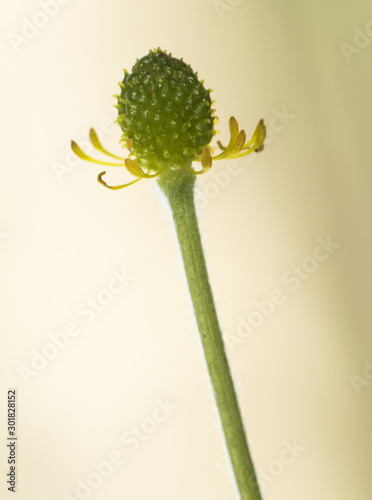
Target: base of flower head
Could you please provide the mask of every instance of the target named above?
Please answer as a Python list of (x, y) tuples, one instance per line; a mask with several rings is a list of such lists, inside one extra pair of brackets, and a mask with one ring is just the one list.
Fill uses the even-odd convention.
[[(183, 167), (197, 175), (205, 173), (212, 167), (213, 160), (232, 159), (243, 157), (253, 152), (259, 152), (263, 150), (266, 133), (266, 128), (262, 119), (259, 122), (250, 140), (246, 142), (246, 134), (244, 130), (240, 130), (236, 119), (232, 116), (229, 121), (230, 141), (225, 148), (220, 141), (216, 141), (218, 146), (222, 152), (215, 156), (212, 156), (212, 149), (208, 146), (204, 147), (199, 158), (193, 160), (201, 162), (202, 170), (194, 170), (190, 165), (177, 165), (178, 168)], [(96, 159), (86, 154), (78, 145), (75, 141), (71, 141), (71, 147), (74, 153), (84, 161), (89, 161), (101, 165), (117, 167), (125, 167), (128, 172), (137, 179), (127, 183), (115, 186), (108, 185), (102, 178), (106, 173), (106, 171), (102, 172), (98, 175), (98, 182), (105, 187), (114, 190), (122, 189), (131, 185), (144, 178), (148, 179), (158, 177), (166, 168), (175, 168), (175, 166), (165, 164), (159, 169), (158, 167), (153, 169), (149, 168), (145, 169), (140, 166), (139, 162), (129, 158), (125, 159), (106, 150), (102, 145), (95, 130), (91, 128), (89, 136), (91, 142), (94, 148), (101, 153), (107, 156), (121, 161), (121, 163), (114, 163)]]

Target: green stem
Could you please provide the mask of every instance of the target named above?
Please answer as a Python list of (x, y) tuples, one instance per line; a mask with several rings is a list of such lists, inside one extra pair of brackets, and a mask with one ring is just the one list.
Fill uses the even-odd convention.
[(196, 216), (194, 198), (194, 186), (196, 175), (183, 168), (176, 170), (168, 169), (158, 177), (158, 184), (168, 199), (172, 212), (194, 309), (210, 376), (226, 442), (241, 500), (262, 500), (260, 493), (253, 463), (251, 458), (238, 403), (219, 325), (210, 284)]

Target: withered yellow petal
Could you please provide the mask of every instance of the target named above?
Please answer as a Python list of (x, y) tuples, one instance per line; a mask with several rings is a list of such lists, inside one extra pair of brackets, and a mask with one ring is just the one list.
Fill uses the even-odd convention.
[(124, 161), (124, 158), (121, 157), (111, 153), (105, 149), (102, 145), (96, 132), (92, 127), (90, 130), (89, 137), (91, 142), (95, 149), (111, 157)]
[(111, 186), (106, 183), (102, 178), (106, 173), (105, 171), (99, 174), (97, 178), (98, 182), (104, 186), (105, 187), (112, 190), (118, 190), (129, 186), (141, 180), (140, 178), (135, 179), (135, 180), (125, 184), (115, 186)]
[(102, 165), (122, 167), (124, 165), (122, 164), (105, 162), (103, 161), (97, 160), (91, 157), (84, 152), (78, 145), (75, 141), (71, 141), (71, 148), (74, 153), (80, 158), (83, 160)]

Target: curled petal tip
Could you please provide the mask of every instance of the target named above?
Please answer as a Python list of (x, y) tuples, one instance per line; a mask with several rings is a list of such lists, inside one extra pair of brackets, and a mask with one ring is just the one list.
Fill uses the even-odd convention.
[(106, 174), (106, 171), (102, 171), (104, 172), (99, 173), (97, 177), (98, 182), (106, 187), (108, 187), (106, 183), (102, 180), (102, 176)]
[(97, 178), (98, 182), (104, 186), (105, 187), (112, 190), (118, 190), (129, 186), (141, 180), (140, 178), (135, 179), (135, 180), (128, 183), (116, 186), (111, 186), (106, 183), (102, 178), (106, 173), (105, 171), (99, 174)]

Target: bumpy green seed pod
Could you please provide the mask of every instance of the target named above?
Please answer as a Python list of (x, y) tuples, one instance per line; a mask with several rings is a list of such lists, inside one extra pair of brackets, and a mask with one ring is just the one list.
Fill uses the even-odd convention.
[(137, 61), (130, 74), (126, 71), (121, 87), (121, 93), (118, 99), (118, 120), (123, 132), (122, 138), (141, 166), (158, 170), (166, 165), (172, 167), (189, 164), (201, 154), (203, 147), (209, 144), (214, 134), (214, 124), (216, 120), (211, 105), (210, 89), (206, 89), (190, 66), (158, 48)]

